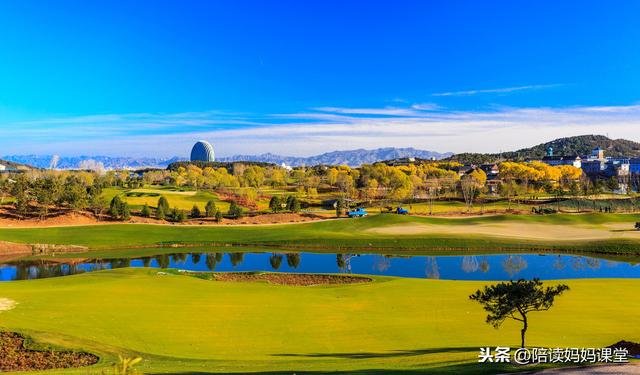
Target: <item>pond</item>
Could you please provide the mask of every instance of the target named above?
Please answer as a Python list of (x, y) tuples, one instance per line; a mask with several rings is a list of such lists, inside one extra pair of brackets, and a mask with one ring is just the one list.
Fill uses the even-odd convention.
[(640, 264), (601, 259), (588, 256), (551, 254), (514, 254), (447, 256), (400, 256), (369, 254), (337, 254), (315, 253), (218, 252), (204, 253), (197, 252), (168, 254), (136, 258), (93, 259), (65, 263), (42, 260), (26, 260), (0, 264), (0, 281), (33, 279), (62, 276), (113, 268), (130, 267), (172, 268), (197, 271), (260, 271), (314, 273), (347, 273), (422, 278), (464, 280), (507, 280), (523, 278), (558, 279), (587, 278), (640, 278)]

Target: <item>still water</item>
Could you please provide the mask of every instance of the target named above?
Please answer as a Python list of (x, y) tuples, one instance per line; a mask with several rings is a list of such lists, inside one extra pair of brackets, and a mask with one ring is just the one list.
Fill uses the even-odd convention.
[(522, 278), (558, 279), (587, 278), (640, 278), (640, 264), (575, 255), (543, 254), (513, 254), (450, 256), (413, 256), (407, 257), (366, 254), (270, 253), (249, 253), (239, 252), (231, 253), (213, 252), (209, 253), (179, 253), (137, 258), (95, 259), (70, 263), (53, 262), (42, 260), (19, 261), (0, 264), (0, 281), (22, 280), (62, 276), (113, 268), (132, 267), (172, 268), (197, 271), (256, 271), (322, 273), (349, 273), (437, 279), (473, 280), (508, 280)]

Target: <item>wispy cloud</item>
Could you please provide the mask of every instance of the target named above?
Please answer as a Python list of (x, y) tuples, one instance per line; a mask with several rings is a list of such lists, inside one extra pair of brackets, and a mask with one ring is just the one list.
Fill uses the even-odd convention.
[(437, 97), (462, 96), (469, 96), (481, 94), (503, 94), (516, 92), (521, 91), (536, 90), (545, 89), (563, 86), (565, 84), (542, 84), (540, 85), (530, 85), (510, 87), (503, 88), (485, 89), (478, 89), (459, 91), (436, 93), (431, 94), (432, 96)]
[(256, 115), (208, 111), (191, 113), (106, 115), (45, 119), (0, 124), (3, 137), (1, 154), (52, 153), (66, 155), (95, 154), (142, 156), (186, 156), (195, 140), (206, 139), (212, 142), (218, 155), (225, 156), (239, 153), (252, 154), (267, 152), (296, 155), (306, 155), (340, 149), (390, 147), (414, 147), (436, 151), (471, 152), (491, 152), (521, 148), (560, 137), (584, 134), (608, 134), (612, 137), (640, 140), (640, 105), (604, 106), (493, 108), (489, 110), (463, 111), (450, 110), (423, 104), (409, 105), (402, 107), (362, 108), (322, 107), (296, 113)]

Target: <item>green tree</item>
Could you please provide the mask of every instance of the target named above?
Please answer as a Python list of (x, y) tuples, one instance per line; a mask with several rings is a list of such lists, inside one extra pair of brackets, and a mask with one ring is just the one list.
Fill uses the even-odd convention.
[(282, 208), (281, 205), (281, 201), (279, 196), (272, 196), (269, 203), (269, 207), (274, 213), (278, 212)]
[(220, 223), (220, 221), (221, 223), (223, 219), (223, 215), (222, 212), (218, 210), (215, 214), (215, 218), (216, 222)]
[(205, 208), (205, 213), (206, 217), (214, 217), (216, 214), (217, 210), (216, 205), (214, 200), (209, 200), (206, 205)]
[(169, 212), (170, 212), (170, 208), (168, 200), (163, 196), (162, 196), (158, 199), (157, 208), (158, 210), (162, 208), (165, 214)]
[(119, 196), (115, 196), (111, 201), (109, 207), (109, 213), (112, 218), (116, 220), (128, 220), (131, 218), (130, 209), (128, 203), (124, 202)]
[(151, 213), (151, 211), (148, 205), (148, 204), (145, 203), (142, 209), (141, 208), (141, 213), (140, 213), (142, 217), (150, 217)]
[(237, 218), (241, 218), (243, 215), (243, 211), (241, 207), (234, 201), (232, 201), (230, 205), (230, 207), (228, 213), (231, 217)]
[(200, 218), (201, 216), (201, 211), (198, 206), (194, 204), (194, 205), (191, 210), (190, 214), (191, 218)]
[(81, 210), (85, 209), (88, 205), (88, 190), (83, 181), (77, 176), (69, 176), (65, 181), (62, 196), (62, 201), (68, 205), (72, 210)]
[(120, 211), (121, 219), (126, 221), (130, 219), (131, 217), (130, 208), (127, 202), (123, 202), (120, 208)]
[(171, 212), (171, 217), (172, 221), (177, 222), (183, 222), (187, 219), (186, 218), (185, 212), (177, 208), (174, 208)]
[(119, 195), (118, 197), (117, 195), (112, 198), (112, 199), (109, 206), (109, 214), (113, 219), (118, 220), (122, 217), (120, 215), (121, 213), (121, 209), (123, 202)]
[(482, 290), (478, 290), (468, 298), (479, 303), (480, 303), (488, 314), (485, 321), (498, 329), (506, 319), (512, 319), (522, 323), (521, 336), (521, 347), (525, 348), (525, 335), (528, 328), (528, 313), (536, 311), (545, 311), (551, 308), (556, 298), (569, 289), (568, 285), (560, 284), (554, 287), (544, 287), (542, 282), (536, 278), (532, 280), (525, 280), (521, 279), (517, 281), (502, 282), (494, 285), (486, 286)]
[(157, 210), (156, 208), (156, 218), (159, 220), (165, 220), (167, 214), (165, 210), (166, 209), (161, 206), (158, 206)]
[(290, 195), (287, 199), (287, 210), (291, 212), (296, 213), (300, 211), (300, 202), (296, 196)]
[(62, 187), (59, 180), (53, 176), (47, 176), (35, 180), (33, 189), (36, 201), (38, 204), (41, 219), (45, 218), (48, 214), (50, 206), (54, 205), (60, 198)]

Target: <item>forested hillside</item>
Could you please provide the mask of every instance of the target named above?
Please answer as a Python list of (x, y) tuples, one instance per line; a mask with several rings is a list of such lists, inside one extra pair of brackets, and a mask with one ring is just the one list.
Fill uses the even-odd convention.
[(545, 156), (548, 148), (552, 146), (555, 155), (589, 155), (594, 148), (599, 147), (604, 148), (606, 156), (619, 157), (623, 156), (632, 157), (640, 157), (640, 143), (623, 139), (613, 139), (600, 135), (584, 135), (558, 139), (529, 148), (498, 154), (463, 153), (454, 155), (446, 160), (453, 160), (465, 163), (471, 163), (476, 164), (494, 162), (500, 160), (512, 160), (521, 161), (527, 159), (539, 159)]

